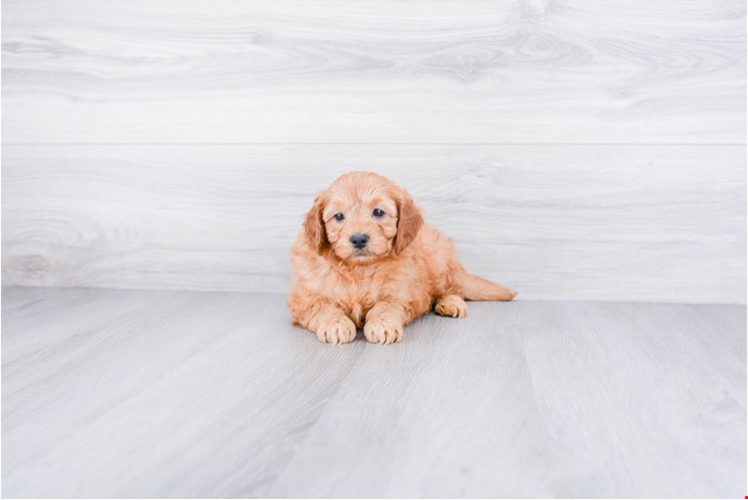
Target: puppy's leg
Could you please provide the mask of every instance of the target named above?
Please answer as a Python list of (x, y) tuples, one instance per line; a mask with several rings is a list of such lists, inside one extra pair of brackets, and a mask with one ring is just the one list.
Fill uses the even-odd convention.
[(388, 344), (402, 341), (404, 325), (407, 321), (406, 309), (400, 304), (393, 302), (380, 302), (367, 312), (364, 328), (364, 334), (368, 341), (372, 343), (383, 344)]
[(341, 344), (353, 341), (356, 336), (356, 327), (352, 320), (347, 317), (345, 313), (328, 300), (323, 298), (311, 299), (301, 299), (297, 296), (292, 296), (289, 300), (289, 304), (295, 324), (299, 324), (308, 330), (316, 334), (317, 338), (322, 342), (336, 344)]
[(356, 336), (356, 326), (343, 312), (333, 307), (331, 307), (316, 316), (311, 320), (309, 329), (316, 334), (318, 339), (322, 342), (337, 344), (341, 344), (348, 343), (354, 340)]
[(438, 315), (456, 318), (464, 318), (469, 314), (467, 305), (463, 299), (457, 295), (447, 295), (437, 299), (434, 310)]

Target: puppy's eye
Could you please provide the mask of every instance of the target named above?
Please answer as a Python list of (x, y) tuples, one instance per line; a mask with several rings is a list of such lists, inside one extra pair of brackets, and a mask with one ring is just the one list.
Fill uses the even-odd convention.
[(374, 208), (373, 215), (376, 217), (381, 217), (385, 215), (385, 212), (378, 208), (376, 208), (375, 210)]
[(337, 221), (341, 221), (345, 219), (345, 217), (342, 213), (338, 213), (334, 216)]

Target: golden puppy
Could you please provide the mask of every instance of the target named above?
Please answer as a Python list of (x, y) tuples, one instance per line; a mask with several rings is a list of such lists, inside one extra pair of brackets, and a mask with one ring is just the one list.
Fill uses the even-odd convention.
[(294, 322), (315, 333), (321, 342), (346, 343), (355, 339), (357, 327), (362, 327), (368, 342), (383, 344), (402, 341), (404, 325), (433, 308), (438, 315), (463, 318), (469, 313), (464, 300), (511, 301), (517, 293), (479, 277), (468, 274), (456, 258), (452, 242), (424, 223), (420, 211), (405, 191), (389, 180), (375, 173), (355, 172), (340, 176), (330, 187), (319, 194), (307, 215), (291, 257), (294, 270), (293, 288), (287, 303)]

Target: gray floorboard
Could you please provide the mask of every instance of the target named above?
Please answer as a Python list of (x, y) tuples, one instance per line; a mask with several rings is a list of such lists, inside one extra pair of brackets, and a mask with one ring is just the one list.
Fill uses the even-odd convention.
[(746, 483), (746, 308), (742, 306), (569, 302), (470, 303), (471, 315), (462, 321), (429, 315), (408, 326), (404, 342), (394, 346), (371, 346), (361, 338), (347, 346), (320, 345), (314, 336), (290, 324), (282, 295), (82, 289), (4, 288), (2, 319), (2, 492), (4, 497), (449, 497), (741, 497)]

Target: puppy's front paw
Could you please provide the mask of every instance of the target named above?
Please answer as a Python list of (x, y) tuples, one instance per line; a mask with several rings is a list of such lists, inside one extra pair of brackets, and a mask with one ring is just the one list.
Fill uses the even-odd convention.
[(318, 338), (321, 342), (336, 344), (341, 344), (348, 343), (354, 340), (356, 336), (356, 326), (349, 318), (342, 316), (337, 316), (333, 318), (322, 322), (317, 329), (316, 334)]
[(448, 295), (441, 298), (436, 302), (434, 309), (436, 313), (442, 316), (457, 318), (465, 318), (468, 314), (468, 309), (467, 305), (462, 298), (456, 295)]
[(401, 341), (403, 336), (403, 327), (402, 323), (395, 322), (384, 318), (372, 318), (365, 323), (364, 328), (364, 333), (367, 340), (372, 343), (383, 344), (388, 344)]

